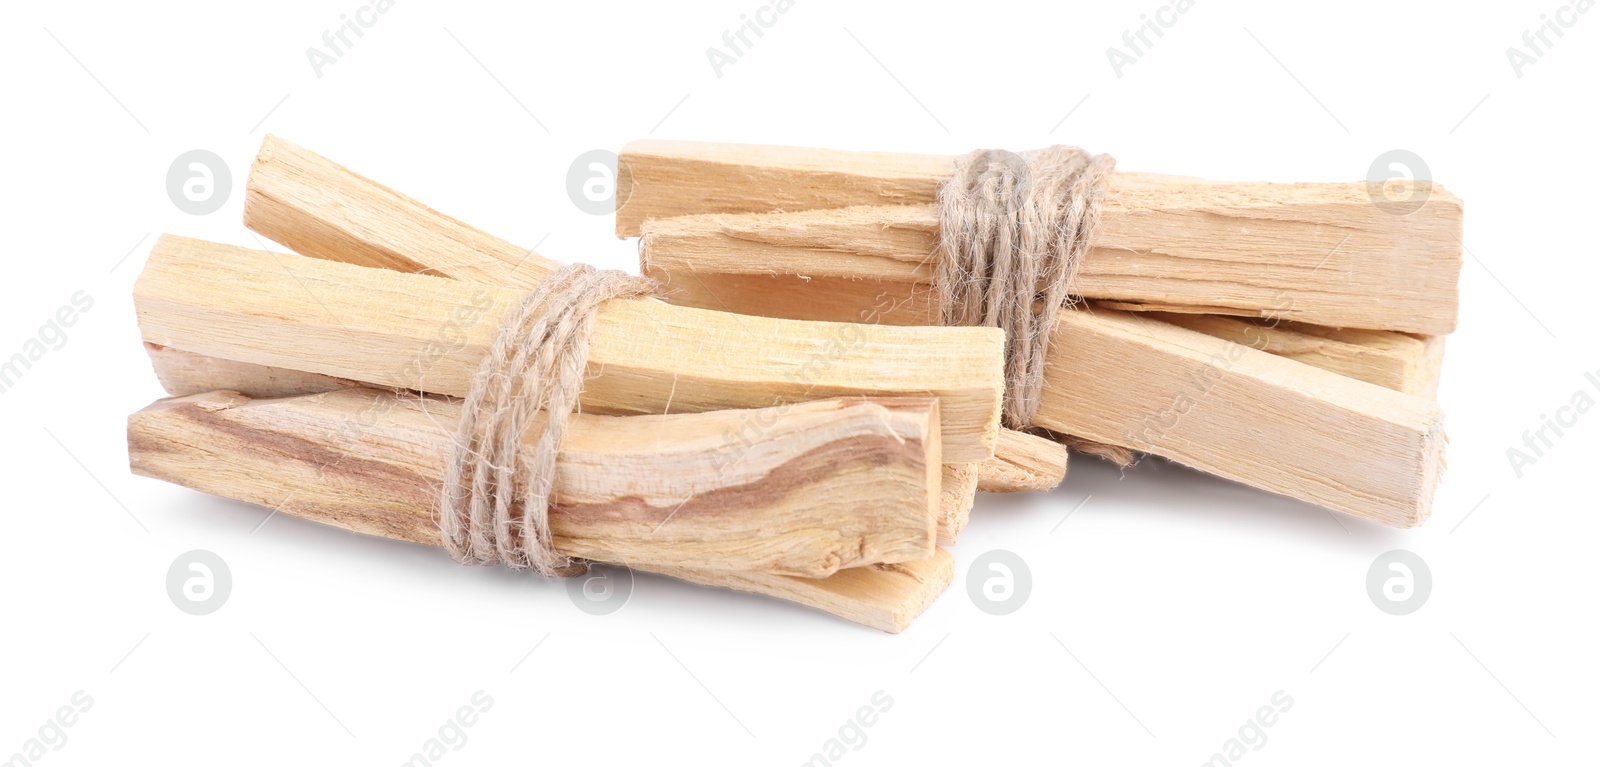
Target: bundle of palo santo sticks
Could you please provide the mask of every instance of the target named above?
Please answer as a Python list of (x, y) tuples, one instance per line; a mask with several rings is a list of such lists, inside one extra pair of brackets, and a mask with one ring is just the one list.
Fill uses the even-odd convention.
[[(1409, 528), (1425, 521), (1443, 465), (1445, 438), (1435, 396), (1445, 335), (1456, 328), (1463, 203), (1430, 181), (1294, 184), (1236, 183), (1119, 172), (1111, 174), (1100, 220), (1072, 288), (1087, 302), (1060, 314), (1050, 345), (1036, 427), (1096, 444), (1104, 454), (1150, 453), (1253, 486), (1385, 524)], [(932, 298), (940, 220), (935, 197), (951, 173), (952, 157), (640, 140), (626, 147), (619, 159), (617, 235), (640, 237), (641, 270), (665, 284), (673, 303), (777, 318), (859, 321), (918, 327), (938, 322)]]
[[(1435, 186), (1420, 212), (1400, 219), (1375, 208), (1364, 185), (1233, 185), (1118, 173), (1077, 287), (1093, 302), (1063, 313), (1054, 339), (1036, 433), (1001, 429), (1005, 337), (999, 328), (936, 326), (925, 298), (938, 219), (928, 210), (950, 159), (654, 142), (629, 145), (619, 166), (617, 232), (641, 237), (642, 270), (665, 284), (664, 298), (612, 299), (598, 309), (579, 409), (560, 444), (549, 495), (548, 529), (556, 553), (789, 600), (890, 632), (903, 630), (953, 579), (950, 545), (964, 526), (977, 491), (1051, 489), (1067, 474), (1066, 437), (1108, 454), (1144, 451), (1371, 520), (1408, 527), (1425, 519), (1443, 455), (1442, 415), (1432, 400), (1441, 347), (1437, 336), (1454, 326), (1461, 204)], [(158, 240), (133, 290), (141, 333), (167, 397), (129, 417), (129, 453), (134, 472), (362, 533), (440, 546), (438, 504), (467, 395), (502, 323), (560, 265), (444, 215), (298, 146), (268, 136), (246, 182), (245, 226), (294, 253), (245, 249), (167, 235)], [(532, 447), (546, 426), (536, 420), (520, 444)]]

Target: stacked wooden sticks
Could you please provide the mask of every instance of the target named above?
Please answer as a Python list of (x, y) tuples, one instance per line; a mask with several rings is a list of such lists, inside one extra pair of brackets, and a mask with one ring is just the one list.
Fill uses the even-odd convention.
[[(951, 581), (952, 559), (935, 545), (942, 525), (972, 501), (952, 496), (943, 477), (991, 462), (999, 431), (1001, 340), (999, 330), (976, 328), (915, 328), (753, 319), (643, 299), (612, 301), (602, 308), (590, 351), (582, 411), (562, 446), (550, 523), (559, 553), (797, 601), (888, 631), (901, 630)], [(463, 396), (503, 316), (557, 264), (437, 212), (292, 144), (269, 137), (249, 176), (245, 225), (300, 254), (269, 253), (164, 235), (157, 243), (133, 291), (140, 327), (162, 385), (172, 395), (129, 418), (129, 451), (134, 472), (361, 532), (428, 544), (441, 542), (433, 511)], [(1030, 466), (995, 462), (995, 482), (1017, 481)]]
[[(618, 233), (640, 235), (644, 271), (665, 281), (667, 299), (615, 300), (601, 307), (581, 407), (557, 462), (550, 526), (559, 553), (799, 602), (888, 632), (904, 629), (953, 579), (950, 554), (977, 492), (1052, 488), (1066, 474), (1067, 452), (1057, 441), (1000, 428), (1004, 339), (998, 329), (932, 327), (926, 293), (937, 220), (928, 207), (950, 159), (648, 142), (629, 146), (620, 165)], [(1431, 400), (1443, 334), (1454, 324), (1460, 204), (1435, 186), (1418, 214), (1396, 218), (1347, 185), (1232, 185), (1120, 175), (1079, 287), (1095, 306), (1063, 314), (1038, 423), (1055, 433), (1117, 448), (1153, 452), (1256, 485), (1390, 524), (1415, 525), (1425, 518), (1442, 455), (1441, 414)], [(245, 225), (295, 254), (251, 250), (170, 236), (159, 239), (134, 289), (140, 329), (167, 398), (129, 417), (129, 449), (133, 471), (351, 530), (437, 546), (435, 507), (463, 397), (503, 317), (558, 264), (457, 221), (295, 145), (269, 136), (248, 178)]]
[[(1126, 450), (1157, 454), (1224, 477), (1386, 524), (1409, 527), (1425, 521), (1443, 464), (1442, 413), (1434, 400), (1445, 335), (1456, 327), (1462, 202), (1431, 182), (1316, 184), (1227, 183), (1120, 172), (1112, 177), (1101, 221), (1073, 289), (1090, 303), (1062, 314), (1053, 338), (1038, 425), (1058, 433)], [(617, 234), (640, 237), (641, 269), (668, 285), (668, 299), (678, 304), (775, 317), (927, 325), (938, 321), (931, 298), (939, 225), (935, 196), (954, 164), (946, 157), (642, 140), (626, 147), (619, 160)]]

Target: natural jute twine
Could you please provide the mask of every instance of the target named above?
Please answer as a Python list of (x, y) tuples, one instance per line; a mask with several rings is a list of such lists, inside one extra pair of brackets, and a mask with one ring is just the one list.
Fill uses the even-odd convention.
[[(551, 576), (581, 575), (588, 565), (555, 552), (548, 521), (557, 455), (581, 393), (591, 337), (600, 305), (609, 299), (656, 294), (659, 285), (651, 279), (580, 265), (564, 267), (533, 289), (503, 322), (469, 389), (449, 459), (440, 498), (439, 521), (444, 545), (454, 559), (465, 564), (502, 564)], [(939, 189), (940, 231), (936, 281), (941, 324), (1000, 327), (1006, 334), (1005, 425), (1027, 429), (1038, 407), (1049, 341), (1059, 313), (1071, 300), (1071, 286), (1099, 215), (1114, 159), (1072, 147), (1053, 146), (1016, 154), (999, 150), (978, 150), (957, 159), (955, 174)], [(546, 426), (531, 451), (523, 449), (523, 434), (542, 417)]]
[[(579, 264), (562, 268), (532, 290), (504, 321), (476, 374), (465, 401), (441, 493), (439, 519), (444, 545), (454, 559), (464, 564), (503, 564), (515, 569), (531, 568), (547, 576), (582, 575), (588, 564), (556, 553), (547, 521), (557, 456), (583, 387), (590, 340), (600, 306), (609, 299), (656, 294), (658, 286), (653, 280)], [(523, 449), (523, 434), (542, 417), (546, 425), (535, 447)]]
[(1099, 218), (1108, 178), (1116, 162), (1108, 155), (1092, 155), (1079, 148), (1057, 145), (1018, 154), (1000, 150), (978, 150), (957, 159), (955, 174), (939, 189), (940, 227), (936, 280), (941, 325), (1002, 327), (1006, 336), (1006, 391), (1003, 419), (1008, 428), (1029, 428), (1040, 402), (1048, 344), (1060, 312), (1071, 300), (1072, 284)]

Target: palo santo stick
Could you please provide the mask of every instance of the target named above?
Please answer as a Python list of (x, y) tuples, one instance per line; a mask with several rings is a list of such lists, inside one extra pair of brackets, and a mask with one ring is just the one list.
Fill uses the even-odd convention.
[[(1352, 514), (1403, 526), (1419, 525), (1429, 512), (1443, 449), (1440, 412), (1435, 404), (1148, 318), (1105, 309), (1065, 312), (1050, 346), (1045, 389), (1035, 425), (1098, 443), (1161, 455), (1202, 470)], [(823, 306), (861, 313), (871, 307), (906, 307), (910, 299), (874, 281), (801, 281), (791, 276), (709, 275), (687, 272), (670, 275), (667, 295), (674, 301), (712, 300), (727, 309), (785, 316)], [(1236, 355), (1253, 361), (1268, 356), (1283, 364), (1251, 363), (1251, 375), (1237, 376), (1225, 365)], [(1228, 378), (1230, 395), (1199, 398), (1213, 375)], [(795, 284), (766, 292), (733, 290), (742, 282), (790, 281)], [(1180, 410), (1201, 406), (1216, 416), (1205, 429)], [(872, 313), (889, 323), (907, 317), (892, 308)], [(768, 295), (773, 302), (750, 307), (745, 300), (750, 295)], [(717, 284), (717, 293), (680, 287)], [(816, 292), (829, 294), (815, 305), (805, 303)], [(1184, 429), (1150, 428), (1168, 422), (1181, 423)], [(1387, 463), (1381, 471), (1368, 465), (1370, 460)], [(1109, 392), (1102, 400), (1086, 394), (1097, 391)], [(1307, 429), (1306, 416), (1319, 416)]]
[[(573, 421), (557, 462), (549, 525), (557, 551), (566, 555), (599, 561), (822, 577), (844, 568), (932, 557), (939, 477), (936, 399), (852, 398), (811, 402), (758, 413), (731, 411), (622, 418), (581, 414)], [(129, 457), (133, 472), (363, 533), (437, 545), (441, 535), (433, 515), (461, 407), (459, 403), (359, 388), (296, 397), (255, 401), (230, 391), (160, 401), (129, 418)], [(751, 415), (767, 425), (761, 438), (731, 451), (721, 438)], [(542, 434), (542, 423), (523, 437), (529, 446)]]
[[(770, 596), (814, 608), (866, 626), (895, 634), (903, 630), (934, 601), (953, 579), (953, 560), (947, 551), (935, 548), (932, 558), (892, 564), (880, 564), (844, 569), (824, 578), (814, 578), (634, 563), (634, 570), (657, 573), (701, 585), (720, 587)], [(163, 378), (163, 383), (178, 387), (198, 385), (205, 380), (254, 381), (258, 391), (280, 392), (251, 395), (256, 398), (291, 396), (343, 389), (338, 379), (293, 378), (294, 371), (282, 371), (147, 345), (157, 369), (179, 374), (179, 378)], [(406, 527), (377, 529), (375, 533), (402, 540), (412, 539), (399, 535)]]
[(978, 480), (976, 489), (985, 492), (1006, 492), (1043, 491), (1053, 489), (1063, 481), (1068, 469), (1068, 448), (1053, 440), (1010, 429), (1001, 429), (994, 458), (977, 465)]
[[(863, 625), (892, 633), (903, 631), (952, 582), (954, 566), (950, 554), (938, 548), (929, 559), (845, 569), (821, 579), (685, 567), (633, 564), (635, 570), (654, 572), (697, 584), (761, 594), (812, 607)], [(255, 400), (335, 391), (356, 386), (348, 380), (215, 358), (150, 344), (145, 345), (163, 387), (172, 395), (179, 397), (225, 389), (238, 391)], [(948, 495), (941, 490), (939, 520), (951, 517)], [(1007, 430), (1002, 430), (1001, 442), (1008, 441)], [(985, 467), (998, 461), (998, 457), (979, 465)]]
[(1214, 337), (1241, 344), (1349, 377), (1405, 393), (1431, 399), (1435, 397), (1443, 348), (1443, 337), (1421, 337), (1385, 331), (1328, 328), (1297, 323), (1268, 324), (1231, 317), (1191, 314), (1149, 313), (1152, 317)]
[(1443, 416), (1438, 404), (1143, 316), (1107, 310), (1065, 310), (1052, 340), (1043, 398), (1036, 419), (1039, 425), (1087, 439), (1158, 454), (1198, 469), (1349, 514), (1400, 527), (1413, 527), (1426, 520), (1444, 459)]
[(410, 273), (436, 274), (470, 282), (531, 289), (558, 268), (560, 264), (464, 224), (290, 142), (268, 134), (247, 180), (244, 220), (247, 227), (303, 255)]
[(938, 315), (929, 286), (915, 283), (788, 274), (731, 274), (701, 271), (692, 267), (671, 271), (656, 264), (659, 256), (667, 251), (647, 235), (656, 220), (646, 223), (647, 234), (640, 246), (640, 272), (661, 282), (669, 300), (678, 305), (778, 318), (817, 321), (837, 321), (842, 317), (859, 317), (861, 321), (887, 325), (914, 326), (938, 324)]
[(145, 342), (146, 350), (162, 388), (172, 397), (182, 397), (222, 390), (235, 391), (255, 400), (313, 394), (361, 386), (361, 382), (282, 368), (277, 368), (208, 356)]
[[(1143, 308), (1249, 316), (1273, 316), (1331, 326), (1385, 329), (1434, 335), (1450, 333), (1457, 323), (1462, 204), (1441, 186), (1423, 181), (1399, 184), (1425, 203), (1407, 216), (1372, 201), (1377, 188), (1361, 182), (1305, 184), (1231, 183), (1117, 172), (1111, 178), (1099, 225), (1074, 287), (1078, 295), (1138, 304)], [(670, 239), (651, 259), (664, 271), (674, 270), (660, 255), (675, 252), (696, 260), (695, 272), (734, 275), (756, 269), (808, 276), (926, 284), (938, 231), (935, 192), (952, 171), (951, 157), (650, 140), (628, 143), (619, 159), (617, 235)], [(647, 220), (693, 216), (674, 225), (642, 226)]]
[[(1331, 328), (1303, 323), (1285, 322), (1279, 325), (1283, 329), (1325, 339), (1332, 343), (1351, 344), (1362, 347), (1379, 356), (1389, 356), (1403, 360), (1403, 365), (1412, 366), (1404, 376), (1401, 391), (1430, 399), (1436, 399), (1443, 362), (1445, 343), (1445, 336), (1423, 336), (1347, 328)], [(1420, 350), (1417, 345), (1417, 340), (1421, 342)]]
[[(383, 386), (463, 397), (502, 316), (523, 299), (521, 291), (164, 236), (159, 239), (133, 291), (145, 342), (258, 365), (292, 369)], [(684, 412), (760, 407), (834, 396), (931, 394), (940, 398), (945, 463), (967, 463), (989, 459), (998, 434), (1001, 336), (994, 328), (896, 328), (849, 324), (788, 322), (676, 307), (654, 300), (617, 300), (602, 307), (593, 338), (583, 404), (587, 411), (621, 414)]]
[[(971, 478), (977, 476), (979, 490), (987, 483), (998, 483), (999, 491), (1045, 489), (1056, 486), (1065, 472), (1066, 448), (1049, 441), (1002, 428), (999, 440), (1009, 454), (1004, 458), (999, 454), (979, 464), (946, 465), (939, 495), (938, 540), (952, 543), (963, 527), (974, 501)], [(181, 397), (221, 390), (235, 391), (254, 399), (297, 396), (351, 388), (361, 384), (343, 379), (216, 358), (146, 343), (146, 347), (159, 379), (170, 396)], [(1051, 448), (1060, 452), (1059, 472), (1051, 455)]]
[(863, 625), (891, 633), (901, 632), (947, 588), (954, 576), (954, 558), (945, 550), (936, 548), (933, 556), (928, 559), (847, 569), (821, 579), (659, 566), (634, 567), (694, 583), (762, 594), (812, 607)]
[[(650, 220), (640, 241), (640, 272), (660, 282), (669, 301), (677, 305), (777, 318), (813, 321), (838, 321), (843, 317), (860, 317), (861, 321), (894, 326), (938, 325), (938, 310), (929, 284), (872, 279), (857, 279), (784, 273), (730, 273), (702, 270), (693, 254), (680, 258), (670, 256), (673, 242), (653, 236), (662, 221)], [(757, 266), (768, 251), (750, 251), (748, 264)]]
[(977, 464), (944, 465), (941, 481), (939, 505), (936, 526), (938, 543), (942, 545), (953, 545), (968, 522), (973, 507), (980, 477)]

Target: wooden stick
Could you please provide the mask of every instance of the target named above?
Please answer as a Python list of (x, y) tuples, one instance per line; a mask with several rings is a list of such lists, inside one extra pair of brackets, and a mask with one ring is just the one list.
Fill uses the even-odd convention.
[(185, 397), (221, 390), (234, 391), (253, 399), (265, 399), (313, 394), (363, 386), (360, 382), (328, 376), (213, 357), (145, 342), (145, 348), (161, 386), (172, 397)]
[[(892, 633), (904, 630), (949, 584), (953, 576), (953, 559), (946, 551), (935, 548), (933, 557), (923, 560), (849, 568), (820, 579), (792, 576), (634, 563), (634, 570), (657, 573), (698, 584), (761, 594), (812, 607), (863, 625)], [(255, 381), (259, 394), (246, 395), (257, 399), (317, 393), (344, 388), (338, 379), (285, 376), (283, 371), (146, 345), (159, 369), (179, 375), (175, 378), (163, 378), (164, 385), (184, 387), (208, 380)], [(412, 540), (399, 534), (412, 527), (378, 528), (375, 533), (402, 540)]]
[(694, 583), (762, 594), (812, 607), (863, 625), (891, 633), (901, 632), (946, 589), (954, 577), (954, 559), (946, 550), (935, 548), (932, 558), (893, 564), (882, 564), (846, 569), (821, 579), (659, 566), (634, 567)]
[[(1385, 398), (1367, 390), (1402, 396), (1379, 387), (1134, 314), (1099, 309), (1065, 312), (1052, 341), (1044, 400), (1036, 425), (1094, 442), (1156, 454), (1255, 486), (1402, 527), (1418, 524), (1427, 516), (1443, 450), (1440, 409), (1420, 397)], [(889, 294), (893, 286), (866, 280), (802, 281), (793, 277), (646, 272), (667, 280), (669, 299), (694, 304), (709, 300), (731, 310), (786, 316), (870, 306), (904, 307), (913, 303), (907, 296)], [(1144, 423), (1198, 422), (1176, 411), (1192, 407), (1214, 376), (1229, 379), (1231, 395), (1203, 397), (1204, 412), (1215, 414), (1215, 428), (1152, 429)], [(1252, 361), (1267, 356), (1287, 365), (1249, 363), (1250, 376), (1234, 375), (1235, 356)], [(1369, 458), (1390, 464), (1379, 472), (1348, 451), (1350, 445), (1362, 445)], [(875, 313), (886, 322), (906, 321), (907, 312), (892, 310)], [(748, 283), (794, 282), (764, 290), (747, 290)], [(1310, 412), (1325, 418), (1308, 430), (1302, 418)], [(1207, 362), (1220, 352), (1226, 365)], [(1106, 392), (1102, 401), (1087, 392)]]
[[(691, 265), (692, 258), (683, 259), (671, 269), (662, 266), (666, 245), (648, 234), (658, 222), (654, 219), (647, 224), (647, 234), (640, 244), (640, 272), (662, 283), (666, 297), (676, 305), (769, 317), (810, 321), (836, 321), (840, 317), (860, 316), (863, 311), (876, 323), (893, 326), (922, 326), (938, 324), (938, 313), (928, 286), (914, 283), (792, 274), (733, 274), (705, 271)], [(758, 254), (751, 253), (750, 263), (758, 263)]]
[[(1389, 184), (1425, 202), (1409, 215), (1395, 215), (1393, 207), (1373, 202), (1379, 188), (1365, 183), (1282, 184), (1213, 182), (1147, 174), (1115, 173), (1100, 223), (1075, 285), (1080, 295), (1137, 304), (1143, 308), (1250, 316), (1271, 316), (1331, 326), (1385, 329), (1434, 335), (1452, 332), (1457, 322), (1462, 203), (1439, 185), (1424, 181)], [(649, 140), (628, 143), (619, 160), (617, 235), (648, 235), (660, 244), (648, 258), (669, 273), (689, 258), (699, 274), (736, 274), (763, 271), (817, 278), (866, 279), (887, 283), (926, 284), (939, 228), (934, 196), (953, 166), (949, 157)], [(671, 224), (645, 221), (687, 217)]]
[[(1059, 483), (1066, 471), (1066, 448), (1048, 440), (1002, 428), (999, 440), (1008, 457), (1002, 458), (1001, 453), (982, 463), (945, 465), (939, 498), (938, 540), (954, 543), (975, 501), (968, 477), (977, 476), (978, 488), (999, 492), (1048, 489)], [(145, 345), (160, 381), (171, 396), (181, 397), (221, 390), (235, 391), (254, 399), (288, 397), (326, 392), (361, 386), (348, 380), (216, 358), (150, 344)]]
[(247, 179), (244, 219), (246, 226), (306, 256), (411, 273), (433, 274), (478, 283), (530, 289), (558, 268), (560, 264), (467, 225), (290, 142), (268, 134)]
[(1065, 311), (1053, 337), (1038, 425), (1087, 439), (1162, 455), (1195, 468), (1349, 514), (1400, 527), (1413, 527), (1426, 520), (1444, 459), (1443, 416), (1438, 404), (1136, 314), (1090, 309)]
[(1068, 451), (1065, 446), (1053, 440), (1010, 429), (1002, 429), (994, 458), (977, 465), (978, 480), (976, 489), (985, 492), (1014, 492), (1051, 490), (1065, 479), (1068, 468)]
[[(686, 567), (634, 564), (633, 569), (657, 573), (698, 584), (761, 594), (812, 607), (863, 625), (892, 633), (904, 630), (949, 584), (953, 576), (953, 559), (943, 550), (936, 549), (931, 559), (849, 568), (820, 579)], [(356, 386), (348, 380), (236, 362), (148, 344), (145, 345), (165, 390), (178, 397), (226, 389), (238, 391), (253, 399), (289, 397), (335, 391)], [(938, 520), (952, 517), (947, 494), (941, 488)], [(1009, 430), (1002, 430), (1001, 442), (1007, 442)], [(939, 538), (950, 535), (941, 529)], [(998, 457), (979, 466), (998, 461)]]
[[(754, 413), (737, 411), (620, 418), (582, 414), (575, 418), (558, 459), (550, 522), (556, 548), (563, 554), (597, 561), (822, 577), (844, 568), (932, 557), (939, 486), (937, 401), (930, 398), (854, 398), (810, 402)], [(258, 401), (230, 391), (163, 400), (129, 418), (129, 452), (133, 472), (356, 531), (435, 545), (440, 541), (434, 509), (460, 410), (459, 403), (360, 388)], [(730, 449), (722, 437), (749, 417), (764, 423), (763, 433), (750, 444)], [(524, 436), (529, 448), (542, 432), (541, 424)]]
[(1323, 339), (1331, 345), (1348, 344), (1362, 348), (1376, 360), (1385, 360), (1379, 365), (1389, 365), (1400, 370), (1398, 386), (1383, 386), (1430, 399), (1436, 399), (1443, 362), (1446, 341), (1444, 336), (1424, 336), (1347, 328), (1332, 328), (1302, 323), (1286, 322), (1279, 325), (1282, 329)]
[[(975, 500), (970, 493), (962, 497), (965, 480), (956, 471), (971, 466), (976, 470), (977, 490), (987, 492), (1041, 491), (1055, 488), (1065, 477), (1068, 459), (1067, 447), (1051, 440), (1002, 428), (994, 457), (978, 464), (947, 464), (940, 495), (939, 540), (954, 541)], [(256, 399), (296, 396), (360, 386), (358, 382), (200, 355), (147, 343), (145, 346), (159, 380), (170, 396), (180, 397), (220, 390), (232, 390)]]
[(977, 464), (944, 465), (941, 481), (939, 508), (936, 524), (937, 540), (940, 545), (953, 545), (966, 526), (975, 503), (980, 477)]
[(1149, 313), (1152, 317), (1214, 337), (1241, 344), (1349, 377), (1432, 400), (1436, 395), (1444, 345), (1443, 337), (1422, 337), (1385, 331), (1328, 328), (1291, 322), (1271, 323), (1210, 315), (1159, 313)]
[[(157, 243), (133, 291), (144, 341), (210, 356), (393, 387), (463, 397), (501, 317), (522, 299), (522, 291), (162, 236)], [(999, 429), (1001, 335), (990, 328), (894, 328), (849, 324), (788, 322), (676, 307), (654, 300), (620, 300), (603, 306), (593, 340), (583, 404), (588, 412), (639, 414), (671, 409), (680, 412), (761, 407), (841, 395), (936, 395), (940, 400), (945, 463), (967, 463), (989, 459)]]

